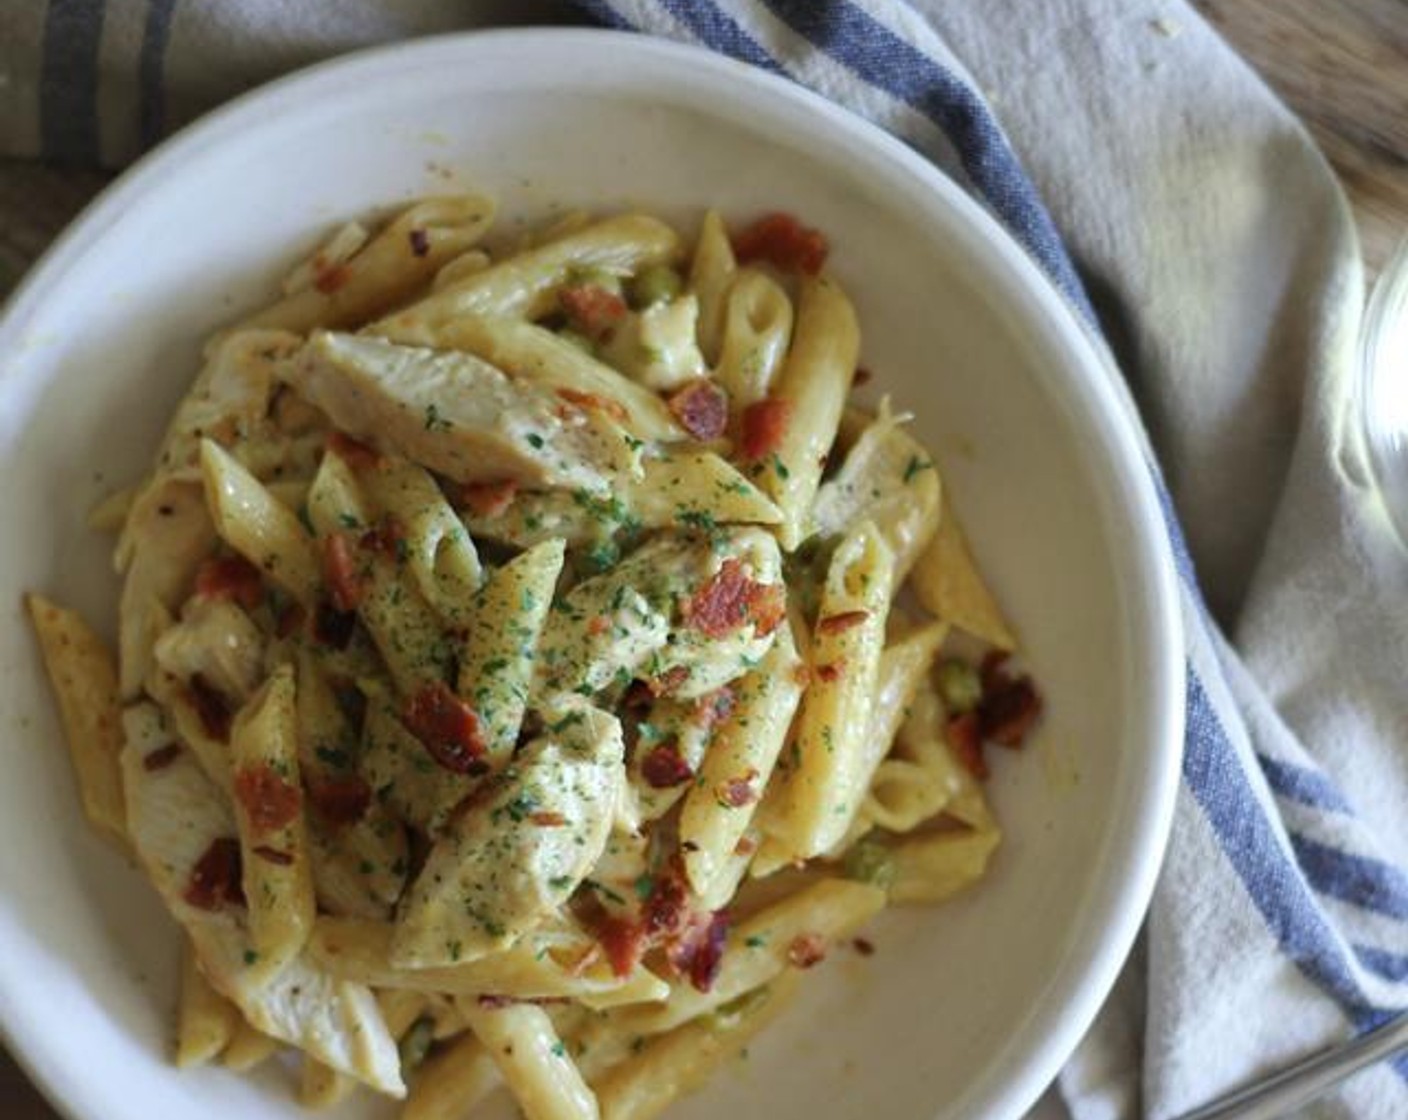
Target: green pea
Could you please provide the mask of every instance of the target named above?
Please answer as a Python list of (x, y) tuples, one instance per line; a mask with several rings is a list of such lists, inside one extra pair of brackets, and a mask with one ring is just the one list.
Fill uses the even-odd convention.
[(636, 275), (631, 282), (630, 291), (633, 304), (639, 308), (645, 308), (657, 303), (672, 300), (678, 296), (683, 289), (683, 281), (679, 273), (669, 266), (659, 264), (649, 266)]
[(970, 664), (958, 658), (947, 658), (938, 666), (937, 683), (940, 695), (949, 714), (956, 715), (973, 710), (982, 699), (982, 686), (978, 671)]

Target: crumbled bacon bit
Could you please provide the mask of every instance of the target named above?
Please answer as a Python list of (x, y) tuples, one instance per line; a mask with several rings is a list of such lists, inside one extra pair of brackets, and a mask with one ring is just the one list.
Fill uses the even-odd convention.
[(866, 938), (858, 937), (853, 939), (852, 946), (858, 954), (864, 957), (868, 957), (873, 956), (876, 950), (874, 944)]
[(212, 738), (224, 741), (228, 740), (232, 719), (231, 711), (223, 695), (200, 674), (196, 673), (188, 680), (187, 691), (204, 730)]
[(741, 808), (750, 804), (757, 800), (758, 794), (753, 784), (758, 775), (757, 770), (751, 768), (746, 775), (732, 778), (715, 786), (715, 798), (721, 806), (728, 808)]
[(621, 706), (625, 711), (639, 713), (648, 710), (656, 696), (648, 683), (638, 679), (632, 681), (627, 687), (622, 697)]
[(736, 706), (737, 700), (733, 690), (729, 685), (725, 685), (695, 700), (693, 722), (706, 729), (711, 728), (729, 717)]
[(815, 666), (816, 677), (823, 682), (832, 683), (840, 679), (843, 674), (845, 663), (844, 658), (835, 662)]
[(585, 392), (568, 387), (556, 389), (556, 395), (571, 404), (583, 409), (600, 412), (615, 420), (623, 422), (627, 420), (628, 414), (623, 404), (616, 400), (593, 393)]
[(622, 298), (599, 284), (584, 283), (566, 286), (559, 291), (559, 305), (574, 327), (593, 338), (598, 338), (605, 334), (624, 318), (627, 313), (627, 306)]
[(503, 515), (513, 505), (519, 484), (513, 479), (502, 480), (462, 485), (459, 489), (457, 505), (468, 508), (476, 517), (495, 518)]
[(260, 605), (263, 599), (263, 580), (259, 569), (242, 556), (233, 554), (210, 558), (203, 562), (196, 575), (195, 590), (198, 596), (209, 599), (232, 599), (247, 610), (251, 610)]
[(870, 616), (867, 610), (853, 610), (832, 615), (819, 619), (815, 628), (817, 634), (833, 635), (844, 632), (864, 623)]
[(375, 469), (382, 461), (379, 453), (368, 445), (340, 431), (334, 431), (328, 436), (327, 449), (341, 458), (350, 466), (356, 470)]
[(440, 766), (455, 773), (472, 774), (484, 770), (483, 756), (486, 750), (476, 712), (443, 682), (436, 682), (423, 687), (407, 701), (403, 715), (406, 725), (422, 743)]
[(739, 838), (734, 848), (734, 854), (740, 857), (746, 857), (753, 854), (757, 849), (758, 845), (756, 841), (746, 835)]
[(784, 271), (800, 271), (810, 275), (818, 274), (824, 264), (830, 249), (825, 236), (817, 230), (803, 225), (791, 214), (775, 212), (758, 219), (733, 239), (733, 248), (740, 262), (765, 261)]
[(710, 992), (720, 970), (730, 922), (727, 912), (720, 910), (711, 914), (707, 923), (703, 925), (695, 935), (689, 938), (687, 951), (674, 955), (672, 963), (685, 966), (680, 970), (688, 974), (691, 984), (699, 992)]
[(693, 778), (693, 770), (681, 753), (677, 741), (672, 739), (652, 747), (641, 760), (641, 773), (647, 784), (656, 790), (677, 787)]
[(537, 811), (529, 814), (527, 819), (536, 826), (553, 828), (565, 826), (568, 822), (565, 816), (558, 812), (550, 811)]
[(265, 861), (278, 866), (290, 866), (295, 860), (291, 853), (265, 845), (254, 847), (254, 853)]
[(235, 798), (243, 808), (255, 833), (269, 832), (286, 826), (296, 818), (302, 803), (302, 796), (298, 786), (289, 781), (266, 762), (240, 769), (235, 773), (233, 781)]
[(687, 889), (682, 875), (672, 868), (669, 872), (656, 877), (651, 892), (644, 905), (642, 923), (646, 934), (653, 940), (661, 940), (676, 936), (683, 931), (689, 911)]
[(873, 373), (866, 367), (861, 366), (856, 368), (854, 372), (852, 384), (855, 386), (862, 386), (873, 380)]
[(671, 412), (690, 435), (697, 440), (705, 441), (717, 439), (723, 435), (727, 428), (729, 413), (728, 395), (722, 388), (707, 378), (700, 377), (690, 381), (666, 399)]
[(227, 904), (244, 905), (245, 901), (241, 882), (242, 872), (241, 854), (238, 840), (230, 837), (214, 839), (193, 868), (182, 898), (189, 904), (202, 910), (216, 910)]
[(787, 957), (790, 964), (799, 969), (809, 969), (825, 959), (827, 947), (826, 939), (821, 935), (816, 933), (805, 933), (797, 936), (790, 942), (787, 951)]
[(329, 267), (320, 269), (314, 280), (314, 287), (323, 294), (332, 294), (344, 287), (352, 277), (352, 271), (344, 262)]
[(408, 238), (413, 254), (418, 257), (424, 257), (429, 253), (430, 245), (428, 234), (424, 229), (417, 228), (409, 231)]
[(1042, 710), (1042, 699), (1028, 675), (1014, 677), (1005, 670), (1007, 654), (1001, 651), (992, 651), (984, 659), (980, 668), (982, 696), (977, 707), (979, 731), (982, 738), (1010, 748), (1019, 748)]
[(368, 783), (355, 774), (309, 782), (309, 798), (316, 812), (325, 820), (334, 825), (344, 825), (354, 823), (362, 818), (371, 802), (372, 792)]
[(593, 924), (593, 931), (612, 968), (613, 974), (618, 978), (625, 978), (631, 974), (644, 954), (646, 941), (643, 927), (622, 918), (613, 916), (603, 916)]
[(340, 531), (329, 534), (323, 541), (323, 576), (328, 587), (331, 606), (341, 612), (354, 612), (365, 594), (350, 534)]
[(600, 636), (606, 633), (610, 628), (610, 622), (607, 617), (600, 615), (595, 615), (586, 623), (586, 631), (589, 636)]
[(791, 416), (791, 405), (789, 401), (777, 398), (766, 398), (747, 406), (742, 413), (739, 451), (745, 460), (756, 461), (776, 452), (784, 440)]
[(684, 621), (711, 638), (721, 638), (751, 622), (759, 636), (772, 632), (785, 615), (785, 593), (779, 584), (762, 584), (747, 577), (740, 561), (731, 557), (724, 561), (719, 570), (683, 605)]
[(772, 633), (786, 617), (786, 594), (784, 585), (780, 583), (766, 584), (752, 582), (748, 590), (748, 614), (754, 625), (756, 636), (763, 637)]
[(363, 532), (357, 543), (361, 549), (379, 554), (391, 560), (400, 559), (406, 537), (405, 527), (394, 515), (388, 514), (380, 519), (376, 525)]
[(647, 685), (655, 696), (665, 696), (672, 693), (684, 685), (689, 678), (691, 672), (688, 666), (679, 665), (671, 667)]
[(356, 626), (357, 616), (355, 610), (340, 610), (327, 600), (319, 604), (314, 617), (313, 636), (318, 642), (333, 649), (342, 650), (350, 644)]
[(170, 766), (180, 754), (182, 749), (179, 743), (171, 743), (147, 754), (143, 759), (143, 768), (149, 772), (157, 772)]
[(989, 769), (983, 755), (978, 713), (972, 710), (950, 718), (946, 727), (946, 739), (959, 763), (977, 779), (986, 780), (989, 776)]

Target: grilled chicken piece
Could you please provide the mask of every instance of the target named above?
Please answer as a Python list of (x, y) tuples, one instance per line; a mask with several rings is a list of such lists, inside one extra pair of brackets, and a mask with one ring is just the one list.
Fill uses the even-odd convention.
[(445, 966), (507, 948), (571, 896), (603, 851), (625, 791), (624, 748), (620, 722), (578, 696), (551, 697), (541, 708), (546, 731), (525, 746), (515, 760), (466, 805), (432, 849), (424, 867), (404, 901), (393, 944), (393, 963), (401, 967)]
[(531, 381), (513, 378), (472, 355), (401, 346), (375, 338), (320, 331), (285, 369), (287, 380), (305, 398), (328, 414), (337, 427), (384, 452), (397, 454), (462, 483), (513, 481), (527, 487), (608, 490), (613, 473), (634, 471), (636, 456), (618, 425), (597, 414), (567, 407), (552, 391)]

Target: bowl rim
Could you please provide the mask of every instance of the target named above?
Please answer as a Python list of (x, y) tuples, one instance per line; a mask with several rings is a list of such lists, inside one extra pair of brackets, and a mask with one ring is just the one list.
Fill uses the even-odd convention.
[[(725, 81), (813, 116), (936, 195), (994, 277), (1004, 280), (1003, 297), (1021, 296), (1023, 317), (1041, 319), (1067, 349), (1062, 371), (1087, 398), (1110, 454), (1124, 475), (1117, 500), (1132, 517), (1125, 527), (1136, 580), (1130, 597), (1141, 599), (1144, 627), (1132, 656), (1146, 659), (1152, 672), (1141, 682), (1150, 735), (1141, 745), (1149, 758), (1130, 797), (1124, 842), (1089, 902), (1107, 916), (1096, 942), (1076, 947), (1043, 997), (1045, 1031), (1009, 1077), (971, 1104), (986, 1116), (1021, 1116), (1051, 1083), (1093, 1021), (1127, 959), (1148, 908), (1171, 831), (1183, 749), (1185, 666), (1179, 583), (1152, 461), (1115, 362), (1102, 341), (1005, 227), (938, 166), (877, 126), (791, 80), (700, 47), (632, 32), (588, 27), (487, 28), (422, 37), (354, 51), (289, 73), (231, 99), (170, 136), (129, 166), (91, 200), (39, 257), (0, 308), (0, 353), (18, 346), (34, 313), (79, 264), (104, 228), (121, 220), (149, 188), (182, 174), (185, 164), (205, 151), (259, 131), (272, 110), (308, 106), (324, 85), (409, 73), (418, 65), (477, 51), (609, 50), (668, 60), (686, 77)], [(0, 1015), (0, 1041), (53, 1106), (71, 1120), (93, 1120), (59, 1047), (19, 1029), (10, 1015)], [(0, 1006), (13, 1006), (12, 983), (0, 968)]]

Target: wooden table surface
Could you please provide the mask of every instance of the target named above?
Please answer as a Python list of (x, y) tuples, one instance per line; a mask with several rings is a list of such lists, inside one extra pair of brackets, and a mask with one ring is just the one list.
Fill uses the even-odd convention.
[[(1194, 5), (1258, 68), (1268, 82), (1304, 119), (1340, 177), (1350, 200), (1363, 242), (1366, 269), (1372, 278), (1399, 240), (1408, 237), (1408, 0), (1193, 0)], [(0, 297), (14, 284), (33, 259), (106, 180), (102, 175), (62, 173), (0, 161)], [(54, 1116), (13, 1063), (0, 1053), (0, 1115), (8, 1120), (49, 1120)]]

